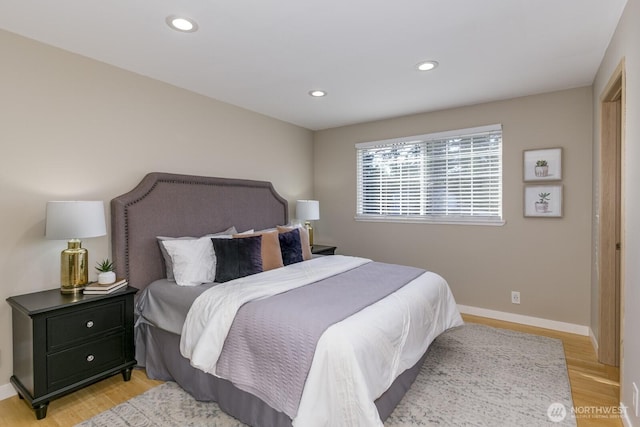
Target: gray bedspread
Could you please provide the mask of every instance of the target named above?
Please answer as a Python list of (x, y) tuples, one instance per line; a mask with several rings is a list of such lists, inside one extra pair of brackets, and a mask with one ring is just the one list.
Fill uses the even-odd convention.
[(387, 296), (422, 274), (424, 270), (411, 267), (372, 262), (346, 272), (269, 298), (247, 303), (238, 311), (217, 364), (217, 375), (230, 381), (237, 387), (259, 397), (272, 407), (285, 413), (293, 418), (296, 413), (318, 340), (327, 328)]

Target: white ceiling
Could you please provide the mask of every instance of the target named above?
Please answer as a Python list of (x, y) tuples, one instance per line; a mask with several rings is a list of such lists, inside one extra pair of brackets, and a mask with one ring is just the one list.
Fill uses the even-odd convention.
[[(591, 84), (627, 0), (183, 0), (0, 0), (0, 28), (79, 54), (313, 130), (569, 88)], [(185, 34), (171, 29), (164, 23), (168, 15), (185, 15), (197, 21), (199, 31)], [(440, 66), (432, 72), (418, 72), (414, 65), (428, 59), (439, 61)], [(308, 91), (319, 88), (329, 92), (325, 98), (310, 98)]]

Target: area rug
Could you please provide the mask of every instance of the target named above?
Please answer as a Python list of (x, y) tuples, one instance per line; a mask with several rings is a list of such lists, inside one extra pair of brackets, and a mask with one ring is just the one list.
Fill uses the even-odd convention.
[[(572, 401), (562, 342), (554, 339), (475, 324), (467, 324), (448, 331), (438, 337), (431, 346), (424, 364), (414, 384), (385, 423), (385, 427), (444, 426), (576, 426), (570, 412)], [(244, 425), (221, 411), (216, 403), (198, 402), (173, 382), (167, 382), (77, 425), (80, 427), (135, 427), (150, 426), (173, 427), (239, 427)]]

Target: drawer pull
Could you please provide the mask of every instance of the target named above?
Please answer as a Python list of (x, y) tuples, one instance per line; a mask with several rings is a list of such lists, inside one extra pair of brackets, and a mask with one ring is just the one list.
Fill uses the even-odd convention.
[(94, 326), (94, 322), (90, 320), (90, 321), (87, 322), (86, 325), (87, 328), (92, 328)]
[(92, 356), (91, 354), (87, 356), (86, 360), (89, 362), (95, 361), (94, 360), (95, 358), (93, 354)]

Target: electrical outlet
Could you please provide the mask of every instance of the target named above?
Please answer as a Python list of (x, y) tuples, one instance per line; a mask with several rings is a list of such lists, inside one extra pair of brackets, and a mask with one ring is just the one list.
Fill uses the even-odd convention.
[(520, 292), (516, 291), (512, 291), (511, 294), (511, 300), (512, 304), (520, 304)]
[(635, 415), (637, 418), (639, 415), (639, 405), (638, 398), (639, 400), (638, 388), (635, 382), (632, 383), (633, 387), (633, 394), (632, 403)]

